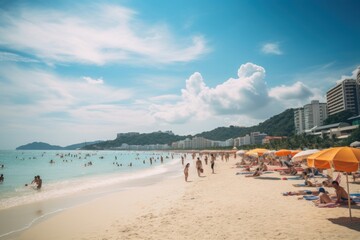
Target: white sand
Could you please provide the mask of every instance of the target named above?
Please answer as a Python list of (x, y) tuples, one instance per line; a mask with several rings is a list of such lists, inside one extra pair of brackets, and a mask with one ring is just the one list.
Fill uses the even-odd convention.
[[(235, 160), (231, 158), (230, 162), (216, 161), (216, 174), (211, 174), (210, 166), (205, 166), (205, 178), (199, 178), (195, 173), (195, 164), (192, 164), (189, 178), (191, 182), (185, 183), (183, 178), (178, 178), (154, 185), (113, 194), (65, 211), (32, 227), (21, 235), (20, 239), (32, 240), (51, 239), (99, 239), (103, 240), (116, 239), (360, 239), (360, 207), (352, 210), (353, 220), (350, 224), (348, 209), (344, 207), (336, 208), (317, 208), (310, 202), (303, 200), (298, 200), (298, 196), (283, 197), (280, 192), (303, 189), (293, 187), (292, 183), (299, 183), (299, 181), (291, 181), (259, 180), (247, 178), (243, 175), (234, 175), (241, 169), (233, 168)], [(360, 192), (360, 184), (350, 184), (351, 192)], [(278, 176), (276, 173), (265, 176)], [(341, 185), (345, 187), (345, 178)], [(327, 191), (334, 192), (333, 188)]]

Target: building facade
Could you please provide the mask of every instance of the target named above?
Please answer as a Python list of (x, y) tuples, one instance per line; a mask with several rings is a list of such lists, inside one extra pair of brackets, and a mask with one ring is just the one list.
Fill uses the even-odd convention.
[[(360, 102), (359, 97), (360, 89), (359, 91), (360, 84), (360, 80), (350, 79), (345, 79), (328, 91), (326, 95), (328, 106), (329, 115), (332, 115), (341, 112), (345, 110), (349, 110), (355, 114), (359, 114)], [(359, 74), (358, 72), (357, 78), (360, 78)]]
[(325, 103), (321, 103), (317, 100), (313, 100), (310, 104), (306, 104), (303, 108), (299, 108), (294, 110), (294, 121), (296, 134), (301, 134), (305, 132), (307, 130), (323, 125), (324, 121), (328, 116), (327, 104)]

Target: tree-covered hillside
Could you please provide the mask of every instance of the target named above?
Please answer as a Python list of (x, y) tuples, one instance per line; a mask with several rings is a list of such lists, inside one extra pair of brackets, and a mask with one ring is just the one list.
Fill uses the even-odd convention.
[(170, 145), (174, 142), (185, 139), (188, 136), (182, 136), (176, 135), (160, 132), (155, 132), (151, 133), (145, 133), (134, 135), (125, 135), (120, 137), (113, 140), (110, 140), (96, 144), (90, 145), (83, 148), (84, 149), (106, 149), (110, 148), (119, 147), (123, 144), (134, 145), (143, 145), (162, 144), (166, 144)]
[(234, 126), (226, 127), (219, 127), (211, 131), (200, 133), (195, 136), (201, 136), (208, 139), (215, 140), (226, 140), (230, 138), (234, 138), (238, 137), (243, 136), (252, 132), (262, 132), (272, 136), (289, 136), (295, 133), (294, 118), (294, 109), (288, 109), (283, 112), (279, 114), (274, 116), (267, 120), (255, 126), (249, 127), (238, 127)]

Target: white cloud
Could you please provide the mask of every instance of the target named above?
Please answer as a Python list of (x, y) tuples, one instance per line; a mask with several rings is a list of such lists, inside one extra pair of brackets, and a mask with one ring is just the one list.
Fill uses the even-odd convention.
[(94, 79), (90, 77), (86, 77), (84, 76), (83, 78), (87, 83), (92, 84), (103, 84), (104, 82), (102, 78)]
[(359, 71), (360, 73), (360, 66), (357, 66), (351, 73), (351, 75), (342, 75), (340, 79), (340, 80), (337, 81), (337, 83), (338, 83), (346, 79), (357, 79), (357, 75)]
[(285, 100), (296, 99), (300, 100), (307, 99), (313, 95), (313, 94), (310, 88), (305, 85), (301, 82), (296, 82), (296, 83), (290, 86), (280, 85), (282, 86), (275, 87), (270, 89), (269, 92), (269, 96), (279, 100)]
[(39, 61), (34, 59), (18, 55), (19, 54), (16, 54), (8, 52), (0, 52), (0, 62), (21, 62), (34, 63), (38, 63)]
[(83, 9), (74, 9), (70, 11), (61, 11), (49, 9), (20, 8), (9, 11), (0, 11), (0, 46), (18, 51), (22, 51), (32, 54), (38, 58), (50, 63), (66, 63), (75, 62), (102, 65), (111, 62), (140, 64), (141, 63), (154, 64), (158, 63), (187, 62), (198, 58), (209, 50), (203, 36), (199, 35), (184, 37), (174, 36), (165, 24), (149, 25), (141, 22), (139, 14), (128, 8), (111, 5), (91, 7), (82, 6)]
[(283, 53), (280, 49), (279, 43), (266, 43), (264, 44), (263, 45), (261, 51), (266, 54), (269, 54), (282, 55)]
[(153, 116), (157, 119), (173, 123), (183, 123), (193, 118), (200, 119), (205, 119), (210, 116), (215, 115), (221, 116), (225, 114), (232, 115), (251, 115), (254, 109), (262, 109), (269, 101), (266, 84), (264, 80), (265, 70), (260, 66), (250, 63), (246, 63), (239, 68), (238, 73), (238, 79), (231, 78), (223, 83), (213, 88), (206, 86), (201, 74), (197, 72), (192, 75), (186, 81), (186, 88), (182, 89), (181, 100), (173, 104), (168, 104), (164, 105), (156, 104), (152, 105), (151, 110)]

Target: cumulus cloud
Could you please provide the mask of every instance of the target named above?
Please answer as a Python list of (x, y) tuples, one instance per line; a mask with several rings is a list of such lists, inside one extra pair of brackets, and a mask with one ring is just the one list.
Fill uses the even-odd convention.
[(313, 96), (313, 94), (312, 90), (301, 82), (296, 82), (296, 83), (290, 86), (280, 85), (282, 86), (275, 87), (270, 89), (269, 92), (269, 96), (279, 100), (283, 100), (298, 99), (300, 100), (309, 98), (309, 97)]
[(280, 50), (279, 43), (266, 43), (262, 46), (261, 50), (263, 53), (268, 54), (282, 55), (284, 53)]
[(267, 88), (264, 80), (265, 74), (265, 70), (260, 66), (251, 63), (247, 63), (240, 66), (238, 73), (238, 78), (231, 78), (213, 88), (207, 87), (201, 74), (197, 72), (191, 75), (186, 81), (186, 86), (181, 92), (181, 100), (173, 104), (162, 105), (156, 104), (152, 104), (151, 109), (152, 115), (157, 119), (173, 123), (182, 123), (187, 121), (192, 118), (205, 118), (211, 115), (223, 115), (231, 114), (235, 115), (250, 114), (254, 108), (264, 108), (270, 99), (267, 93)]
[(25, 7), (5, 11), (0, 9), (0, 46), (17, 51), (29, 53), (49, 63), (68, 63), (75, 62), (80, 63), (102, 65), (110, 62), (127, 63), (137, 64), (142, 63), (152, 64), (157, 63), (188, 62), (198, 58), (209, 50), (205, 38), (201, 35), (195, 35), (187, 37), (175, 36), (164, 23), (149, 25), (141, 22), (139, 14), (131, 9), (115, 5), (91, 6), (86, 7), (82, 5), (82, 9), (76, 9), (69, 11)]
[(340, 80), (337, 81), (337, 83), (339, 83), (346, 79), (357, 79), (357, 75), (360, 71), (360, 65), (356, 67), (351, 73), (351, 75), (342, 75), (340, 79)]

